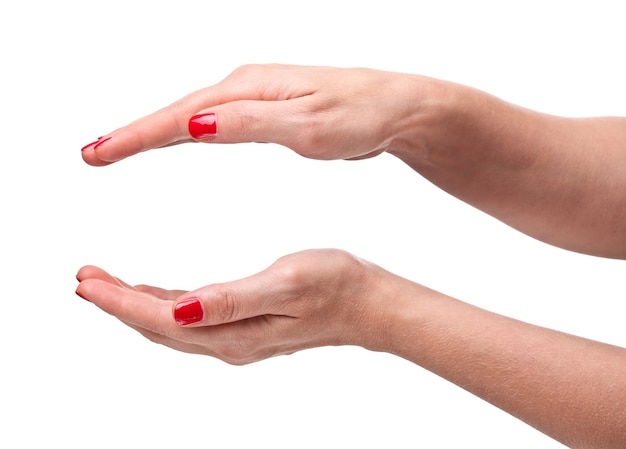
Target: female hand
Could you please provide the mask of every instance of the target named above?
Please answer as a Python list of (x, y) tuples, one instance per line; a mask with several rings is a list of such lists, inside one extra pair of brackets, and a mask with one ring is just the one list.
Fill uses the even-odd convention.
[(426, 79), (418, 76), (364, 69), (349, 69), (277, 65), (249, 65), (238, 68), (218, 84), (195, 92), (165, 108), (100, 138), (83, 148), (82, 154), (85, 161), (92, 165), (105, 165), (149, 149), (193, 141), (221, 143), (270, 142), (283, 145), (306, 157), (318, 159), (354, 159), (370, 157), (385, 151), (396, 139), (402, 139), (402, 132), (413, 132), (407, 120), (418, 111), (420, 86)]
[(394, 276), (378, 267), (339, 250), (309, 250), (281, 258), (267, 269), (253, 276), (234, 282), (210, 285), (194, 291), (168, 290), (147, 286), (131, 286), (93, 266), (82, 267), (76, 276), (80, 283), (76, 291), (78, 295), (113, 315), (151, 340), (181, 351), (209, 355), (233, 364), (245, 364), (273, 356), (319, 346), (352, 344), (366, 346), (377, 346), (376, 337), (383, 335), (371, 320), (385, 286)]
[(626, 350), (529, 324), (480, 309), (394, 275), (339, 250), (309, 250), (281, 258), (266, 270), (239, 281), (210, 285), (191, 292), (144, 286), (132, 287), (91, 265), (79, 270), (77, 294), (118, 318), (151, 340), (181, 351), (209, 355), (233, 364), (245, 364), (277, 355), (325, 345), (356, 345), (397, 355), (434, 373), (473, 393), (571, 447), (624, 447), (626, 388), (623, 374), (626, 367)]

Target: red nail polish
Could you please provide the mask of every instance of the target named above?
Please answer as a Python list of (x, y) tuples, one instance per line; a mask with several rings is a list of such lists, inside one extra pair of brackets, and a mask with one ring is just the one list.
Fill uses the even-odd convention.
[(201, 321), (203, 317), (203, 311), (201, 303), (197, 298), (193, 298), (188, 300), (182, 301), (175, 305), (174, 310), (174, 318), (177, 323), (178, 324), (183, 326)]
[(100, 141), (100, 139), (99, 139), (95, 141), (90, 143), (82, 148), (81, 147), (81, 152), (86, 150), (93, 146), (98, 144)]
[(95, 149), (105, 142), (111, 139), (111, 137), (109, 137), (103, 140), (103, 136), (100, 136), (96, 141), (92, 142), (85, 146), (81, 149), (81, 152), (91, 148)]
[(206, 113), (208, 114), (195, 115), (189, 120), (188, 127), (189, 132), (192, 137), (199, 140), (213, 137), (217, 134), (217, 130), (216, 117), (215, 113)]
[(112, 138), (110, 137), (107, 138), (102, 140), (99, 140), (93, 148), (96, 149), (101, 145), (106, 142), (110, 140)]

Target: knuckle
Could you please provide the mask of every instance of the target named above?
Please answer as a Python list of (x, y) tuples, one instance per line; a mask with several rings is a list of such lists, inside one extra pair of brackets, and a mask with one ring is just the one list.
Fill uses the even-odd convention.
[(195, 108), (192, 108), (191, 105), (195, 106), (188, 96), (176, 101), (161, 111), (170, 123), (172, 128), (180, 135), (185, 135), (187, 131), (189, 117)]
[(238, 329), (225, 338), (216, 347), (214, 341), (212, 346), (215, 354), (222, 360), (232, 365), (245, 365), (272, 357), (280, 353), (279, 345), (277, 345), (272, 332), (264, 331), (259, 330), (263, 327), (262, 321), (268, 319), (263, 317), (239, 324)]
[(257, 359), (253, 356), (256, 352), (256, 345), (251, 340), (237, 336), (239, 338), (222, 343), (219, 348), (216, 348), (216, 353), (220, 359), (232, 365), (242, 365), (249, 364)]
[(230, 322), (234, 320), (236, 316), (236, 299), (232, 291), (225, 286), (222, 285), (217, 287), (216, 291), (212, 298), (208, 312), (213, 320), (220, 322)]
[(244, 347), (240, 344), (231, 344), (224, 348), (221, 352), (222, 359), (228, 363), (232, 365), (240, 366), (251, 363), (253, 361), (251, 357), (251, 352), (248, 348)]
[(294, 140), (297, 145), (300, 154), (306, 157), (317, 159), (321, 159), (330, 158), (324, 154), (328, 151), (327, 132), (327, 119), (314, 112), (308, 111), (301, 114), (302, 120), (298, 122), (294, 128), (295, 134)]
[(237, 79), (242, 78), (246, 78), (257, 73), (263, 66), (259, 64), (245, 64), (240, 66), (233, 70), (229, 76), (229, 78), (235, 78)]
[(234, 127), (232, 131), (238, 136), (240, 140), (245, 141), (249, 140), (249, 136), (254, 134), (258, 125), (259, 119), (245, 102), (240, 102), (238, 103), (232, 103), (231, 108), (230, 115), (237, 118), (230, 125)]
[(291, 256), (284, 256), (276, 261), (273, 268), (273, 273), (279, 285), (284, 285), (289, 287), (294, 286), (301, 286), (305, 284), (309, 276), (307, 275), (309, 271), (306, 266), (298, 263), (293, 263)]

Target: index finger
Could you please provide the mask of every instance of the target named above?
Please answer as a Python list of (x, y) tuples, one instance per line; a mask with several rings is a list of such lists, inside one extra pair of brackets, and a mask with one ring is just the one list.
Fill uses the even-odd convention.
[(81, 281), (76, 290), (77, 295), (98, 306), (99, 308), (125, 322), (159, 334), (172, 336), (181, 333), (171, 317), (172, 301), (163, 300), (144, 292), (128, 289), (99, 278), (90, 278)]
[(198, 111), (240, 98), (254, 97), (256, 93), (247, 86), (239, 86), (228, 83), (229, 77), (214, 85), (193, 92), (164, 108), (137, 120), (108, 134), (103, 135), (81, 149), (82, 158), (88, 165), (99, 166), (108, 165), (144, 151), (195, 141), (189, 134), (188, 125), (189, 119)]
[[(82, 156), (85, 162), (94, 166), (107, 165), (144, 151), (189, 142), (196, 142), (189, 133), (189, 120), (200, 111), (244, 100), (257, 101), (263, 103), (296, 98), (308, 95), (312, 92), (311, 77), (306, 68), (300, 68), (296, 66), (274, 65), (251, 65), (240, 67), (219, 83), (192, 93), (172, 104), (162, 109), (101, 137), (82, 148)], [(244, 139), (252, 136), (230, 135), (224, 142), (254, 141)], [(261, 126), (277, 121), (266, 117)], [(259, 121), (259, 116), (255, 116), (255, 120)], [(215, 139), (221, 142), (222, 138)]]
[(83, 148), (81, 152), (84, 161), (90, 165), (97, 166), (107, 165), (133, 155), (147, 150), (185, 142), (190, 140), (187, 126), (188, 118), (194, 111), (195, 102), (188, 102), (185, 106), (181, 101), (142, 118), (109, 134), (103, 136)]

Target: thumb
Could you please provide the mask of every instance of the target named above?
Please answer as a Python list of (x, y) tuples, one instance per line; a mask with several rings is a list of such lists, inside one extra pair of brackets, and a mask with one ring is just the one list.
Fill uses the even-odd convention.
[(269, 281), (271, 277), (264, 272), (245, 279), (228, 283), (214, 284), (184, 294), (175, 301), (172, 308), (173, 317), (179, 326), (203, 326), (225, 324), (265, 315), (285, 315), (284, 309), (288, 298), (287, 294), (281, 286)]
[(308, 140), (302, 136), (302, 130), (311, 129), (312, 119), (304, 120), (307, 104), (303, 98), (275, 101), (261, 100), (239, 100), (221, 104), (213, 107), (196, 112), (188, 121), (188, 135), (195, 140), (208, 143), (240, 143), (257, 142), (274, 143), (286, 146), (293, 149), (300, 143)]

